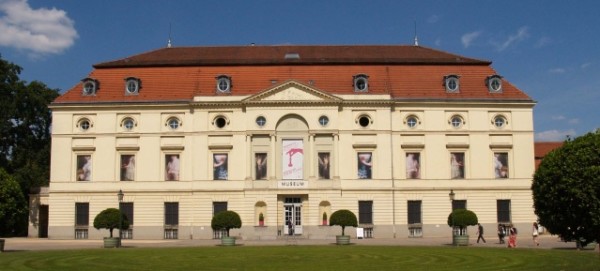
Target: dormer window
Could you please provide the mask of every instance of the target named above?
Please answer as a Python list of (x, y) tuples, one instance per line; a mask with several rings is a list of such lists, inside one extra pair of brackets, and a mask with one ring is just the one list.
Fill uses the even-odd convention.
[(88, 96), (95, 95), (99, 87), (99, 82), (95, 79), (90, 78), (86, 78), (82, 80), (83, 84), (82, 94), (85, 96)]
[(368, 90), (368, 78), (370, 77), (364, 74), (358, 74), (354, 76), (353, 77), (354, 92), (367, 92)]
[(459, 80), (460, 76), (456, 75), (446, 75), (448, 76), (444, 76), (444, 83), (446, 90), (446, 92), (452, 93), (459, 92), (460, 88), (460, 84)]
[(138, 94), (141, 87), (141, 81), (139, 78), (131, 77), (127, 77), (129, 78), (125, 78), (125, 90), (126, 94)]
[(502, 76), (496, 75), (491, 75), (493, 76), (488, 76), (486, 79), (486, 84), (490, 92), (502, 92)]
[(225, 75), (221, 75), (217, 77), (216, 78), (216, 89), (218, 93), (230, 93), (231, 91), (232, 84), (231, 79), (231, 77)]

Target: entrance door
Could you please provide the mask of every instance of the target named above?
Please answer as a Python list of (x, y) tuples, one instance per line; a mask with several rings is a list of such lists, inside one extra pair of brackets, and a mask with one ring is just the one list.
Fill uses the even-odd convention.
[[(294, 235), (302, 235), (302, 218), (301, 214), (302, 204), (300, 198), (286, 198), (284, 205), (284, 220), (285, 218), (284, 232), (285, 236), (290, 234), (290, 229), (293, 230)], [(292, 224), (292, 227), (289, 226), (290, 220)]]

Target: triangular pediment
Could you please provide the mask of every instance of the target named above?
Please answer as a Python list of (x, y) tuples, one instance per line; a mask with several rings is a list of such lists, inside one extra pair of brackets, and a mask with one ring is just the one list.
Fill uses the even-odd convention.
[(336, 96), (332, 95), (308, 85), (292, 80), (277, 85), (246, 98), (242, 102), (246, 103), (277, 102), (328, 102), (328, 103), (341, 101), (341, 99)]

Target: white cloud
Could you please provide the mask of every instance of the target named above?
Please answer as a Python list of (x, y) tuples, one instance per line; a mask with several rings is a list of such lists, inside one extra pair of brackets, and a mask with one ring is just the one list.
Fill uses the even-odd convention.
[(442, 41), (441, 38), (436, 38), (436, 40), (434, 42), (435, 45), (439, 47), (442, 45)]
[(593, 63), (588, 62), (586, 63), (581, 64), (580, 68), (585, 70), (585, 69), (589, 68), (592, 64)]
[(462, 43), (465, 48), (467, 48), (471, 46), (471, 45), (474, 41), (476, 39), (481, 35), (482, 31), (476, 31), (468, 33), (462, 35), (461, 40)]
[(435, 23), (439, 21), (439, 16), (435, 15), (431, 15), (427, 20), (427, 22), (431, 24)]
[(540, 132), (535, 134), (535, 141), (562, 141), (566, 140), (567, 136), (574, 138), (576, 134), (576, 133), (572, 128), (568, 130), (561, 131), (557, 130), (551, 130)]
[(550, 38), (546, 37), (542, 37), (536, 42), (535, 47), (536, 48), (540, 48), (545, 46), (549, 44), (552, 40)]
[(574, 119), (570, 119), (569, 118), (568, 123), (572, 125), (579, 124), (580, 120), (577, 118), (572, 118)]
[(552, 116), (551, 119), (554, 120), (565, 120), (566, 118), (566, 117), (562, 115), (557, 115), (559, 116)]
[(550, 69), (548, 72), (552, 74), (562, 74), (566, 72), (566, 69), (562, 68), (553, 68), (555, 69)]
[(44, 8), (36, 9), (32, 9), (26, 0), (0, 0), (0, 46), (12, 47), (22, 50), (28, 51), (33, 55), (57, 54), (72, 46), (78, 35), (74, 27), (74, 23), (67, 15), (65, 11), (54, 8), (50, 9)]
[(504, 41), (499, 43), (497, 42), (492, 42), (496, 47), (497, 51), (502, 51), (514, 44), (524, 40), (529, 37), (528, 27), (520, 27), (515, 34), (511, 35)]

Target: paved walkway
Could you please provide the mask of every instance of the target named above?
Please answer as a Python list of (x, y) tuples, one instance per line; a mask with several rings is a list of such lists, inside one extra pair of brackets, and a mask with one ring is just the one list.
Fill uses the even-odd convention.
[[(103, 240), (60, 240), (29, 238), (5, 238), (5, 251), (58, 250), (87, 249), (98, 248), (102, 248), (103, 244)], [(352, 244), (362, 246), (452, 246), (450, 237), (437, 237), (409, 238), (393, 238), (351, 239)], [(140, 247), (183, 247), (206, 246), (216, 246), (220, 244), (220, 240), (191, 240), (122, 240), (123, 248)], [(287, 240), (283, 238), (276, 240), (237, 240), (236, 245), (253, 246), (275, 246), (298, 245), (333, 245), (336, 241), (332, 239), (307, 239), (297, 238), (294, 240)], [(531, 237), (522, 237), (518, 238), (518, 248), (561, 249), (575, 249), (575, 242), (562, 242), (557, 236), (543, 235), (539, 237), (540, 245), (539, 247), (534, 246)], [(487, 243), (475, 243), (476, 239), (471, 237), (470, 247), (506, 247), (506, 244), (499, 244), (498, 239), (491, 236), (487, 239)]]

